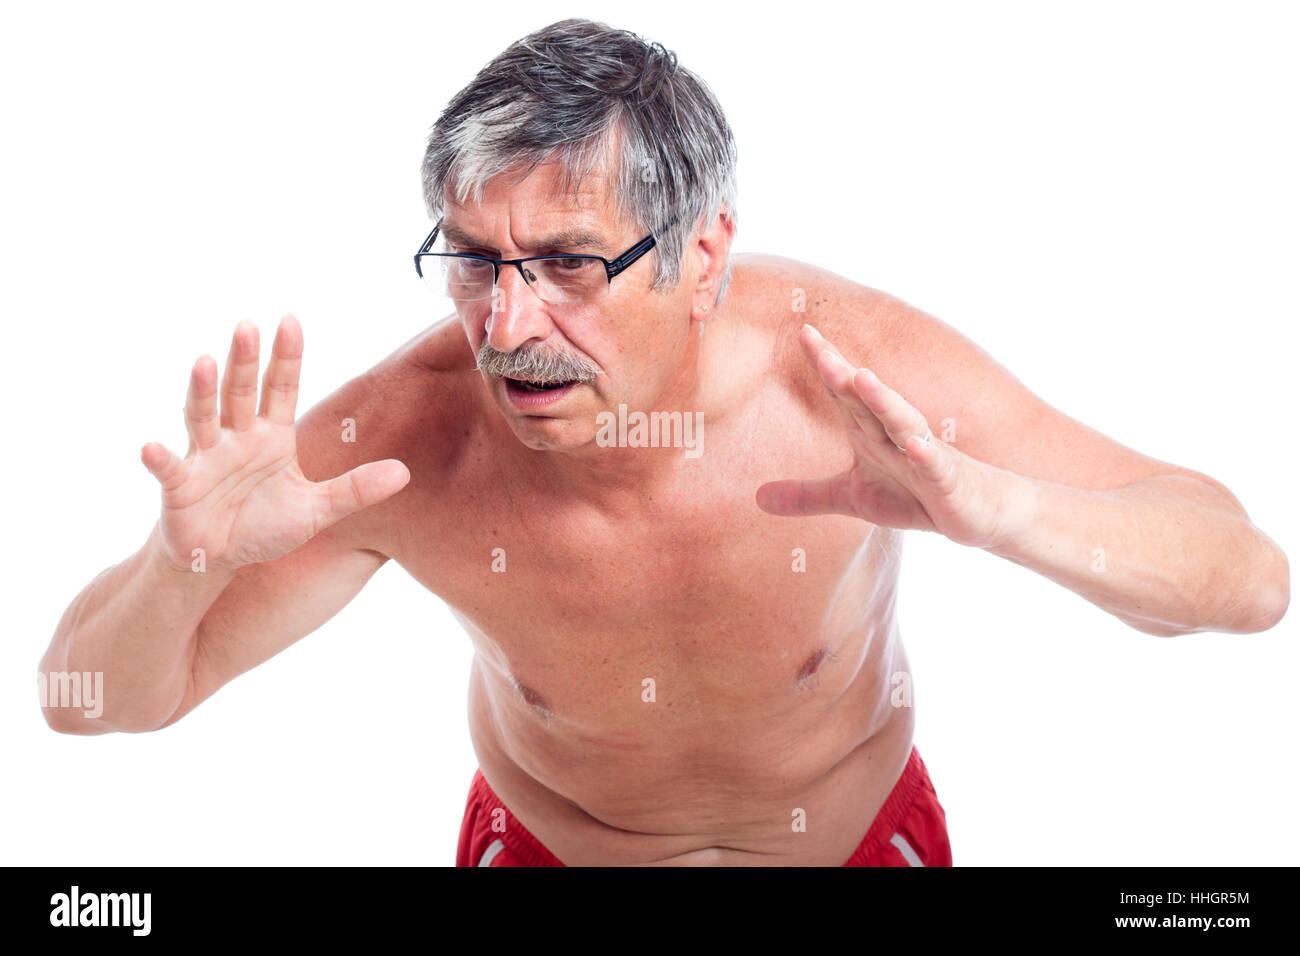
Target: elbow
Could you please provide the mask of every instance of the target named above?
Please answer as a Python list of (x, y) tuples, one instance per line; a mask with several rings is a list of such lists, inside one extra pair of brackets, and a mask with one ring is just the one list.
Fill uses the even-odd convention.
[(1225, 582), (1222, 575), (1205, 583), (1192, 605), (1200, 609), (1203, 616), (1201, 625), (1184, 629), (1184, 633), (1215, 632), (1246, 634), (1270, 630), (1282, 620), (1290, 604), (1289, 564), (1285, 554), (1276, 544), (1261, 534), (1266, 545), (1264, 557), (1247, 572), (1243, 572), (1243, 579), (1234, 586)]
[(125, 729), (105, 719), (101, 702), (70, 700), (65, 696), (61, 700), (57, 693), (49, 696), (43, 695), (40, 701), (42, 715), (48, 728), (56, 733), (77, 736), (91, 736), (105, 734)]
[(1243, 588), (1240, 599), (1233, 604), (1237, 614), (1231, 615), (1231, 627), (1214, 628), (1239, 633), (1257, 633), (1269, 630), (1278, 624), (1286, 614), (1290, 601), (1289, 564), (1284, 552), (1270, 541), (1269, 546), (1269, 557), (1264, 567), (1256, 576), (1253, 589)]
[(51, 667), (53, 660), (48, 651), (38, 667), (36, 676), (39, 706), (47, 727), (60, 734), (79, 735), (94, 735), (109, 732), (110, 728), (103, 723), (103, 674), (99, 672), (83, 672), (67, 669), (66, 660), (61, 661), (63, 667)]
[(1281, 621), (1289, 606), (1290, 593), (1289, 584), (1289, 563), (1283, 551), (1274, 545), (1275, 556), (1271, 572), (1262, 584), (1260, 598), (1257, 603), (1259, 617), (1252, 631), (1262, 631), (1269, 630)]
[(97, 735), (112, 732), (113, 729), (94, 719), (71, 715), (61, 708), (53, 707), (42, 707), (42, 713), (49, 729), (60, 734), (83, 736)]
[(49, 729), (60, 734), (79, 736), (92, 736), (118, 732), (125, 733), (144, 733), (156, 731), (175, 721), (169, 720), (143, 720), (109, 721), (100, 716), (89, 715), (77, 710), (69, 710), (65, 708), (42, 706), (42, 713)]
[[(193, 675), (170, 694), (106, 694), (105, 672), (78, 670), (75, 661), (70, 667), (66, 658), (56, 658), (47, 653), (40, 663), (37, 673), (38, 696), (42, 714), (48, 728), (56, 733), (79, 736), (91, 736), (112, 733), (146, 733), (160, 730), (173, 723), (184, 713), (182, 705), (192, 687)], [(57, 662), (61, 667), (55, 668), (49, 666)]]
[(38, 673), (39, 706), (47, 727), (55, 733), (78, 736), (93, 736), (117, 732), (140, 733), (156, 731), (173, 722), (174, 706), (162, 713), (156, 706), (134, 712), (113, 711), (110, 715), (104, 708), (102, 673), (74, 673), (42, 671)]

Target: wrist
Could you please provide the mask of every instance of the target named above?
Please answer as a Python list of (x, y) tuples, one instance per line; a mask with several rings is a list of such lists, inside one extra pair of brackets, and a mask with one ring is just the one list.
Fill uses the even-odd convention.
[(1002, 490), (998, 496), (999, 510), (993, 541), (983, 549), (997, 555), (1014, 560), (1014, 556), (1021, 552), (1029, 536), (1037, 526), (1043, 485), (1035, 479), (1002, 470)]
[(156, 524), (146, 545), (145, 563), (158, 576), (182, 585), (217, 584), (223, 586), (234, 576), (235, 570), (208, 562), (201, 549), (195, 549), (190, 562), (182, 563), (176, 560), (162, 540), (160, 528)]

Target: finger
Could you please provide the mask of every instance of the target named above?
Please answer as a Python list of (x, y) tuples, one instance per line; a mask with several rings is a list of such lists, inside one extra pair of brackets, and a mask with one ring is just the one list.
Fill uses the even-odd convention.
[[(834, 395), (837, 385), (843, 385), (843, 369), (852, 369), (853, 367), (832, 343), (827, 340), (812, 325), (805, 325), (801, 331), (800, 341), (806, 355), (822, 376), (824, 384)], [(823, 353), (830, 353), (825, 366), (826, 372), (822, 370)]]
[(926, 483), (937, 495), (947, 495), (955, 491), (957, 484), (957, 457), (952, 449), (943, 442), (936, 440), (925, 441), (923, 436), (913, 435), (906, 440), (905, 449), (913, 474)]
[(763, 484), (756, 490), (756, 502), (761, 509), (774, 515), (791, 516), (807, 516), (827, 514), (854, 514), (849, 499), (847, 478), (843, 474), (831, 478), (802, 480), (796, 479), (776, 481)]
[(170, 491), (182, 484), (188, 471), (188, 464), (158, 442), (150, 442), (142, 446), (140, 458), (143, 464), (159, 482), (163, 491)]
[(186, 428), (190, 438), (190, 449), (186, 457), (196, 448), (207, 449), (217, 444), (220, 438), (220, 423), (218, 412), (217, 370), (215, 360), (206, 354), (197, 359), (192, 368), (184, 413)]
[(884, 428), (856, 390), (853, 381), (856, 370), (838, 355), (827, 349), (819, 353), (815, 362), (817, 370), (828, 390), (836, 401), (848, 428), (855, 429), (881, 445), (889, 440)]
[(285, 315), (281, 321), (273, 344), (271, 356), (263, 379), (261, 403), (258, 414), (276, 424), (287, 425), (293, 424), (299, 387), (299, 381), (303, 343), (301, 328), (294, 315)]
[(826, 339), (812, 325), (805, 325), (800, 337), (805, 353), (813, 363), (824, 385), (841, 406), (846, 426), (858, 428), (882, 443), (887, 437), (886, 432), (854, 388), (852, 379), (857, 369), (846, 360), (836, 347)]
[(830, 352), (831, 363), (827, 368), (836, 369), (835, 382), (842, 385), (845, 369), (850, 377), (857, 367), (846, 359), (836, 346), (828, 340), (814, 327), (810, 325), (805, 325), (801, 333), (801, 342), (808, 357), (816, 364), (823, 352)]
[(929, 429), (925, 417), (899, 394), (886, 386), (868, 369), (860, 369), (851, 377), (855, 392), (881, 425), (890, 439), (896, 446), (903, 447), (908, 438), (915, 435), (924, 438)]
[(221, 407), (220, 422), (223, 427), (243, 432), (254, 423), (257, 398), (257, 379), (259, 348), (258, 330), (249, 320), (241, 320), (234, 333), (221, 388)]
[(361, 465), (338, 477), (317, 484), (321, 499), (318, 509), (316, 527), (318, 533), (346, 516), (384, 500), (402, 489), (410, 481), (410, 472), (403, 463), (395, 459), (388, 459)]
[(837, 347), (827, 339), (813, 326), (805, 323), (800, 334), (800, 339), (807, 355), (811, 358), (815, 358), (821, 351), (828, 350), (832, 352), (834, 356), (849, 364)]

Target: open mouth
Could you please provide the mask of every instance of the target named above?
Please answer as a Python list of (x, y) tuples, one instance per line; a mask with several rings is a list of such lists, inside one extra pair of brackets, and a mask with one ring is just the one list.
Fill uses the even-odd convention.
[(537, 382), (507, 378), (509, 385), (520, 390), (530, 392), (547, 392), (560, 390), (575, 384), (576, 380), (553, 382)]
[(506, 393), (509, 401), (517, 409), (531, 412), (539, 412), (543, 409), (559, 403), (580, 383), (576, 380), (556, 381), (535, 381), (515, 379), (508, 377), (504, 379)]

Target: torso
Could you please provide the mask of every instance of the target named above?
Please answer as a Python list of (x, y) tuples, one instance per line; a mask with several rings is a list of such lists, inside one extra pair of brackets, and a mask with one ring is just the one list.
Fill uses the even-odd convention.
[[(484, 394), (460, 327), (445, 322), (395, 355), (377, 375), (399, 378), (404, 407), (423, 410), (389, 429), (392, 455), (408, 463), (413, 482), (365, 524), (374, 549), (390, 556), (451, 607), (476, 646), (469, 696), (469, 729), (484, 777), (522, 824), (565, 863), (836, 864), (849, 859), (902, 771), (912, 745), (913, 713), (895, 690), (910, 679), (895, 616), (902, 533), (849, 517), (781, 518), (760, 511), (753, 493), (766, 480), (834, 474), (849, 464), (843, 427), (794, 338), (807, 315), (790, 315), (788, 292), (774, 300), (765, 283), (787, 289), (789, 261), (738, 257), (721, 321), (730, 322), (737, 353), (767, 356), (743, 382), (734, 414), (707, 426), (707, 454), (682, 460), (662, 490), (615, 509), (594, 505), (540, 480), (528, 457), (548, 454), (521, 447)], [(833, 301), (845, 291), (830, 283), (820, 301)], [(791, 826), (802, 809), (805, 829)], [(831, 337), (829, 315), (819, 325)]]

